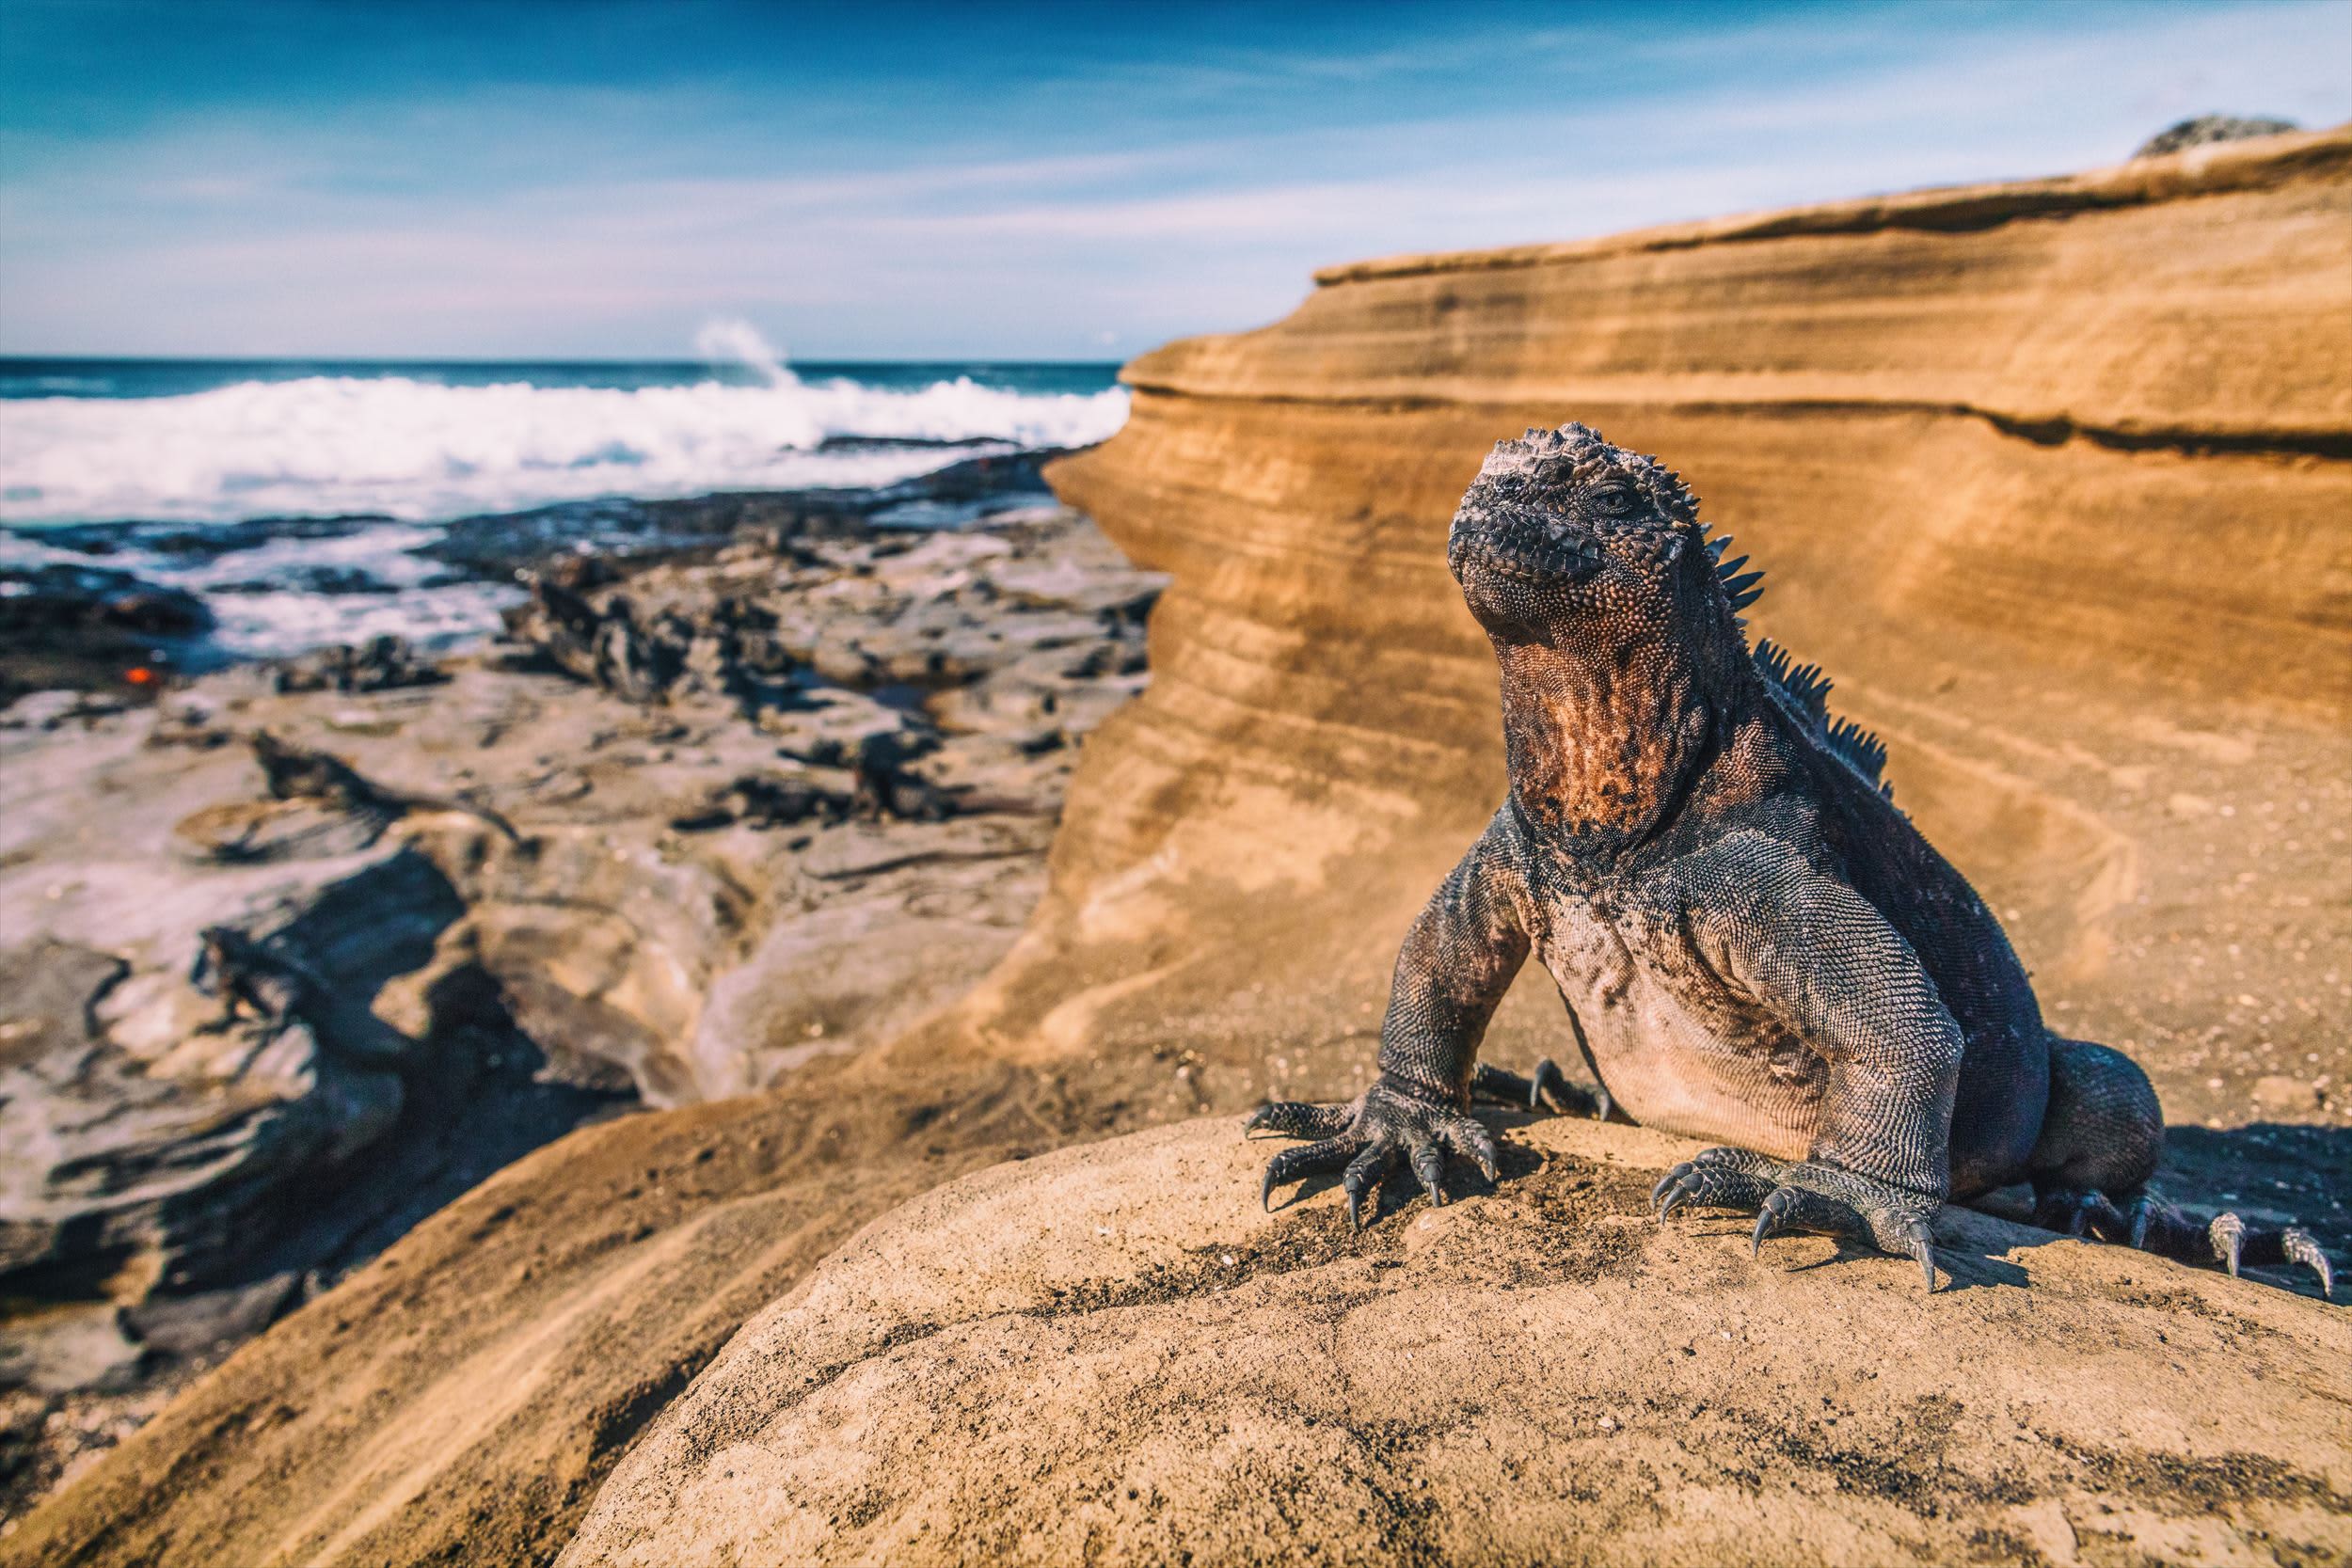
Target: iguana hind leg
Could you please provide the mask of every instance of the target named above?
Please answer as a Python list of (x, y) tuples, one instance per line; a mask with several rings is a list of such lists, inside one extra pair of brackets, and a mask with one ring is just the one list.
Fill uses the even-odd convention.
[(2301, 1264), (2316, 1274), (2324, 1297), (2332, 1295), (2332, 1264), (2310, 1231), (2298, 1227), (2258, 1227), (2229, 1212), (2201, 1223), (2178, 1210), (2148, 1183), (2161, 1159), (2164, 1131), (2160, 1104), (2143, 1070), (2122, 1053), (2093, 1042), (2052, 1039), (2050, 1104), (2030, 1163), (2038, 1225), (2068, 1234), (2126, 1244), (2187, 1263), (2223, 1267), (2234, 1276), (2242, 1266)]

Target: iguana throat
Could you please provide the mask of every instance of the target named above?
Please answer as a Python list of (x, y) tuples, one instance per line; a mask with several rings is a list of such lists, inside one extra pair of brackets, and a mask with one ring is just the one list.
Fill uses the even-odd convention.
[(1545, 645), (1496, 642), (1511, 799), (1533, 829), (1582, 855), (1612, 856), (1652, 836), (1688, 794), (1716, 751), (1723, 704), (1708, 693), (1700, 673), (1682, 661), (1643, 651), (1623, 665), (1580, 657), (1573, 652)]

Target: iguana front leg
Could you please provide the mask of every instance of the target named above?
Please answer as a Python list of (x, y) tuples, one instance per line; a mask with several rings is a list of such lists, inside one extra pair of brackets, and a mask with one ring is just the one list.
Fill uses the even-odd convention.
[[(1276, 1156), (1266, 1169), (1262, 1196), (1269, 1203), (1274, 1186), (1314, 1173), (1340, 1169), (1352, 1224), (1359, 1226), (1363, 1197), (1403, 1164), (1408, 1164), (1436, 1204), (1445, 1202), (1442, 1180), (1445, 1150), (1469, 1158), (1491, 1182), (1499, 1171), (1494, 1135), (1466, 1113), (1480, 1078), (1475, 1058), (1487, 1023), (1529, 952), (1524, 890), (1506, 821), (1500, 816), (1432, 896), (1407, 934), (1396, 964), (1378, 1060), (1380, 1077), (1358, 1101), (1341, 1104), (1269, 1103), (1251, 1116), (1246, 1128), (1319, 1140)], [(1531, 1098), (1541, 1085), (1541, 1076), (1521, 1094)]]
[(1736, 1147), (1713, 1148), (1670, 1171), (1652, 1195), (1661, 1220), (1685, 1204), (1750, 1209), (1758, 1213), (1753, 1246), (1779, 1230), (1827, 1232), (1917, 1260), (1932, 1288), (1931, 1223), (1949, 1192), (1949, 1129), (1963, 1045), (1962, 1034), (1912, 948), (1865, 897), (1781, 847), (1736, 841), (1696, 871), (1705, 890), (1692, 900), (1691, 915), (1702, 958), (1759, 1002), (1826, 1065), (1826, 1090), (1807, 1159), (1791, 1163)]

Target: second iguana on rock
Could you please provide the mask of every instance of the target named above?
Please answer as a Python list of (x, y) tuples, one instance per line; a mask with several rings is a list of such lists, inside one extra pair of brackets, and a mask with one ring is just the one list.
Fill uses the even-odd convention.
[(1496, 1175), (1494, 1136), (1468, 1114), (1474, 1094), (1566, 1109), (1580, 1095), (1548, 1061), (1528, 1080), (1476, 1062), (1486, 1022), (1531, 953), (1559, 984), (1577, 1044), (1610, 1101), (1644, 1125), (1724, 1142), (1668, 1173), (1654, 1196), (1661, 1218), (1687, 1204), (1755, 1211), (1756, 1243), (1780, 1229), (1823, 1231), (1917, 1259), (1932, 1286), (1931, 1223), (1944, 1202), (2030, 1181), (2041, 1224), (2209, 1264), (2303, 1262), (2331, 1287), (2329, 1262), (2306, 1230), (2189, 1219), (2152, 1190), (2165, 1127), (2148, 1077), (2121, 1053), (2050, 1032), (2023, 968), (1991, 911), (1889, 800), (1877, 740), (1825, 712), (1826, 681), (1767, 641), (1751, 652), (1739, 613), (1758, 593), (1674, 473), (1576, 423), (1497, 444), (1453, 519), (1448, 562), (1499, 660), (1509, 797), (1408, 931), (1396, 966), (1374, 1085), (1353, 1103), (1265, 1105), (1249, 1127), (1317, 1141), (1274, 1158), (1264, 1186), (1338, 1169), (1353, 1220), (1369, 1190), (1405, 1164), (1439, 1203), (1446, 1149)]

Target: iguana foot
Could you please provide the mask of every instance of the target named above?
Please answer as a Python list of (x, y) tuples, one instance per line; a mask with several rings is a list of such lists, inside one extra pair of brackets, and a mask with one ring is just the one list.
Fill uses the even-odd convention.
[(1471, 1087), (1474, 1096), (1529, 1110), (1549, 1109), (1557, 1114), (1589, 1117), (1597, 1120), (1609, 1121), (1614, 1103), (1605, 1087), (1593, 1091), (1568, 1079), (1551, 1057), (1539, 1058), (1530, 1077), (1485, 1064), (1477, 1066)]
[(1446, 1149), (1471, 1161), (1491, 1184), (1500, 1170), (1495, 1137), (1485, 1126), (1451, 1105), (1383, 1078), (1352, 1103), (1274, 1102), (1261, 1107), (1245, 1124), (1245, 1132), (1269, 1131), (1283, 1135), (1320, 1140), (1276, 1155), (1265, 1168), (1261, 1200), (1269, 1210), (1275, 1186), (1315, 1173), (1343, 1168), (1343, 1186), (1352, 1228), (1361, 1229), (1363, 1197), (1406, 1163), (1437, 1206), (1448, 1201), (1441, 1181)]
[(2056, 1187), (2037, 1190), (2033, 1222), (2038, 1227), (2070, 1236), (2114, 1242), (2122, 1241), (2128, 1233), (2128, 1222), (2104, 1192), (2093, 1189)]
[(1654, 1189), (1652, 1199), (1661, 1223), (1678, 1208), (1689, 1206), (1754, 1210), (1757, 1214), (1751, 1249), (1757, 1252), (1767, 1236), (1788, 1230), (1819, 1231), (1917, 1260), (1930, 1289), (1934, 1287), (1931, 1223), (1941, 1204), (1937, 1200), (1857, 1173), (1810, 1162), (1785, 1162), (1737, 1148), (1722, 1147), (1708, 1149), (1668, 1172)]
[(2047, 1229), (2123, 1244), (2191, 1264), (2223, 1267), (2234, 1277), (2243, 1266), (2301, 1266), (2312, 1271), (2325, 1299), (2332, 1299), (2332, 1263), (2311, 1231), (2297, 1226), (2278, 1227), (2251, 1225), (2234, 1212), (2224, 1212), (2202, 1223), (2179, 1210), (2153, 1189), (2143, 1187), (2117, 1201), (2095, 1190), (2052, 1187), (2037, 1189), (2034, 1223)]

